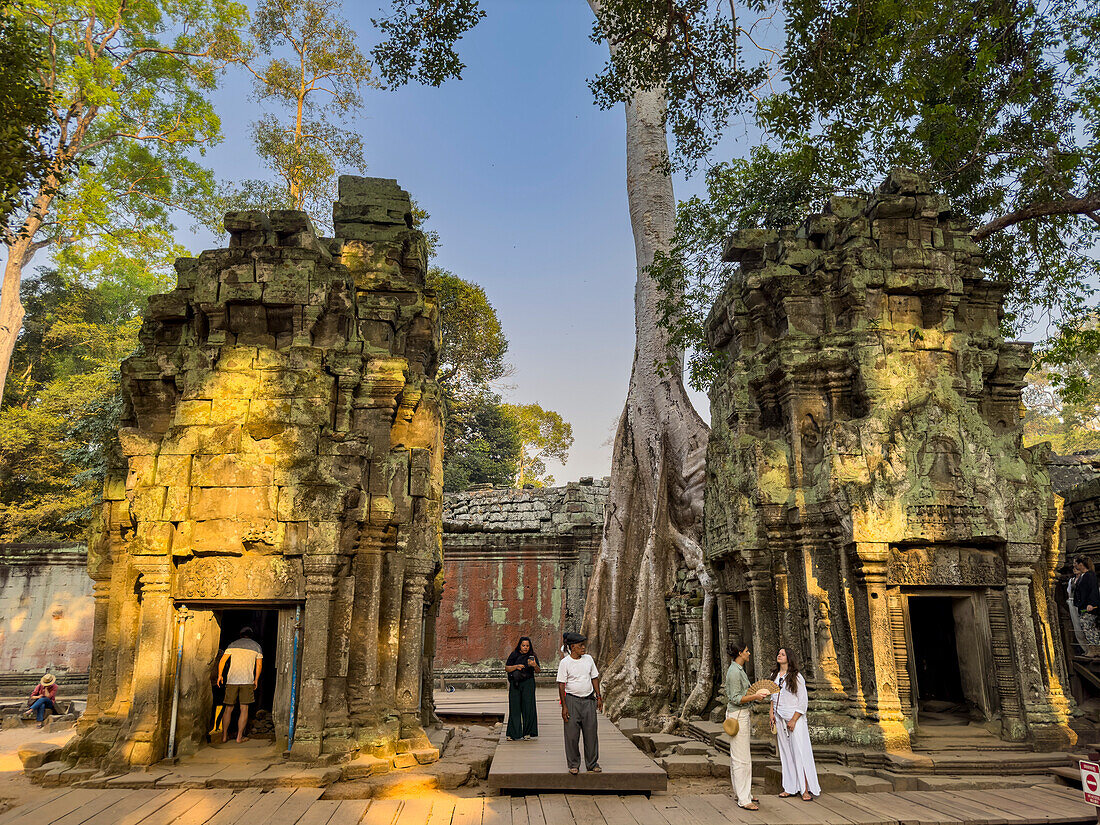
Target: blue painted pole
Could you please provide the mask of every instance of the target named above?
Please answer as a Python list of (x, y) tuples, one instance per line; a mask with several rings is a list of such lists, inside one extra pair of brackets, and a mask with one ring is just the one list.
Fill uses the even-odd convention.
[(296, 709), (298, 678), (298, 654), (301, 623), (301, 605), (296, 606), (292, 656), (290, 707), (288, 734), (288, 743), (287, 752), (291, 750), (293, 744), (296, 724)]

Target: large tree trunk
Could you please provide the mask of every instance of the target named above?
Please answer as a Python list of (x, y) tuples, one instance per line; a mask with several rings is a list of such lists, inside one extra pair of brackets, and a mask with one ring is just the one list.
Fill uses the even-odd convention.
[(0, 399), (2, 399), (13, 353), (25, 314), (20, 295), (21, 279), (22, 272), (32, 255), (32, 241), (28, 238), (22, 238), (8, 247), (8, 254), (4, 270), (3, 284), (0, 290)]
[[(590, 637), (589, 648), (600, 664), (608, 714), (612, 716), (639, 715), (651, 720), (696, 712), (709, 700), (713, 679), (712, 650), (705, 650), (695, 690), (677, 709), (675, 662), (666, 596), (675, 589), (677, 569), (689, 569), (698, 576), (706, 594), (706, 613), (713, 609), (712, 587), (704, 567), (700, 544), (704, 461), (709, 429), (691, 405), (682, 382), (683, 352), (670, 343), (667, 332), (658, 325), (658, 287), (647, 272), (657, 250), (667, 250), (675, 229), (675, 201), (668, 165), (664, 94), (661, 89), (638, 92), (627, 106), (627, 187), (638, 269), (635, 293), (636, 347), (627, 397), (615, 439), (603, 537), (589, 585), (582, 630)], [(704, 646), (713, 645), (713, 634), (705, 633)]]

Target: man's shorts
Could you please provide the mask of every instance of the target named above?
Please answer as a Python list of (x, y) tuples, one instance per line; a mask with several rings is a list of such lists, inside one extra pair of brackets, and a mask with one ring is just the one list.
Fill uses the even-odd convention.
[(226, 686), (223, 705), (232, 705), (239, 704), (244, 705), (254, 703), (255, 699), (255, 691), (252, 683), (238, 685), (236, 684), (230, 684)]

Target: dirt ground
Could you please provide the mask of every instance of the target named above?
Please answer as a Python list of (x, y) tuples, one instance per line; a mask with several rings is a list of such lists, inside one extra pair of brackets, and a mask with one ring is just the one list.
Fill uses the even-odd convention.
[(21, 762), (18, 757), (18, 749), (29, 742), (44, 742), (52, 745), (61, 746), (68, 742), (74, 734), (73, 730), (46, 732), (31, 726), (23, 728), (0, 730), (0, 812), (17, 805), (22, 805), (48, 794), (53, 790), (34, 785), (23, 775)]

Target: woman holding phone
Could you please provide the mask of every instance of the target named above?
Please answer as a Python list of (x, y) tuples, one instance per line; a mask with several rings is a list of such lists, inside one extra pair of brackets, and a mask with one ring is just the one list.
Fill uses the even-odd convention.
[(509, 712), (507, 727), (507, 736), (509, 740), (514, 740), (537, 738), (538, 730), (535, 697), (535, 675), (542, 670), (530, 638), (525, 636), (519, 640), (515, 650), (507, 657), (505, 669), (508, 677)]

